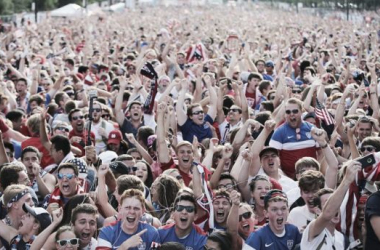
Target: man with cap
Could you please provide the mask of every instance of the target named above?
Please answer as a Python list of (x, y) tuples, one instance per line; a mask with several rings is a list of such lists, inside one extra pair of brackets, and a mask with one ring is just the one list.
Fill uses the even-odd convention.
[(52, 223), (52, 220), (49, 214), (45, 209), (38, 207), (32, 207), (25, 203), (23, 203), (22, 210), (26, 213), (21, 217), (20, 224), (18, 230), (12, 227), (5, 224), (4, 222), (0, 221), (0, 236), (4, 239), (9, 243), (9, 249), (30, 249), (30, 247), (37, 235), (40, 233)]
[(288, 200), (285, 193), (277, 189), (273, 189), (266, 194), (264, 198), (265, 215), (268, 219), (269, 223), (257, 231), (250, 234), (245, 243), (243, 250), (262, 249), (295, 249), (301, 240), (301, 235), (296, 226), (286, 223), (289, 211), (288, 210)]
[(122, 140), (122, 136), (121, 132), (117, 129), (114, 129), (116, 130), (111, 131), (108, 137), (107, 146), (108, 150), (110, 150), (115, 152), (119, 155), (121, 155), (125, 153), (123, 149), (127, 147), (127, 143)]
[(274, 79), (276, 75), (275, 74), (274, 69), (274, 65), (273, 61), (269, 60), (267, 61), (266, 61), (265, 65), (266, 75), (272, 78), (273, 79)]
[[(297, 187), (297, 183), (288, 177), (284, 175), (280, 169), (280, 162), (279, 153), (277, 149), (273, 147), (267, 147), (263, 148), (266, 140), (273, 130), (276, 124), (274, 120), (267, 120), (265, 123), (264, 128), (259, 135), (252, 145), (251, 150), (252, 161), (251, 162), (249, 175), (252, 177), (258, 174), (262, 175), (266, 175), (274, 179), (280, 183), (284, 192), (288, 192), (292, 189)], [(250, 183), (250, 180), (247, 182)]]

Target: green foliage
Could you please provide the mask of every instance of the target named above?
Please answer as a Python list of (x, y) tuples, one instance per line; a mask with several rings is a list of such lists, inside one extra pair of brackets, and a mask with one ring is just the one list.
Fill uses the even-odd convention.
[(8, 15), (13, 13), (13, 5), (14, 7), (12, 0), (0, 0), (0, 15)]

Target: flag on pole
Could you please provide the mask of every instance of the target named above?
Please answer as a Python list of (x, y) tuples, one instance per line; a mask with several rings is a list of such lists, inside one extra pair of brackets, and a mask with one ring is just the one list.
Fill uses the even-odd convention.
[(333, 117), (327, 110), (325, 106), (321, 103), (320, 103), (318, 99), (316, 99), (316, 104), (315, 113), (318, 118), (325, 121), (326, 125), (331, 125), (336, 123)]

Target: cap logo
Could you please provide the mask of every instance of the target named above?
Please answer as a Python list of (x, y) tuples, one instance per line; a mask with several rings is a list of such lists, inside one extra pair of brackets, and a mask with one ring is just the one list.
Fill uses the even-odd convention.
[(116, 138), (116, 134), (112, 134), (111, 137), (112, 138)]

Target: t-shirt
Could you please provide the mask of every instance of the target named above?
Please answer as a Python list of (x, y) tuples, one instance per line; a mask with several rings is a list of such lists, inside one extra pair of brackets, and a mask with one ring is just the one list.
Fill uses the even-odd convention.
[(115, 129), (114, 128), (112, 124), (102, 119), (101, 120), (98, 124), (92, 123), (91, 126), (91, 133), (92, 131), (95, 135), (95, 148), (98, 155), (100, 153), (107, 148), (106, 142), (104, 141), (102, 137), (99, 133), (98, 131), (101, 127), (105, 129), (106, 133), (106, 141), (108, 138), (108, 136), (111, 131)]
[(380, 191), (377, 191), (370, 196), (367, 201), (365, 211), (365, 220), (367, 235), (366, 233), (365, 249), (368, 250), (372, 250), (379, 249), (380, 243), (380, 241), (376, 235), (372, 226), (370, 222), (370, 219), (374, 216), (380, 216)]
[(192, 230), (191, 230), (190, 234), (183, 238), (178, 238), (175, 232), (175, 224), (171, 224), (165, 226), (158, 230), (160, 236), (161, 242), (161, 243), (170, 242), (178, 242), (186, 248), (186, 250), (202, 250), (204, 245), (206, 244), (207, 238), (202, 230), (201, 230), (197, 227), (193, 226)]
[[(181, 127), (180, 125), (180, 129), (183, 135), (183, 139), (192, 143), (193, 141), (193, 136), (195, 135), (200, 143), (204, 138), (212, 138), (212, 132), (211, 127), (210, 127), (214, 122), (211, 117), (207, 114), (205, 115), (204, 121), (202, 125), (199, 125), (195, 123), (189, 118), (188, 117), (186, 121)], [(210, 126), (209, 126), (206, 122), (209, 122)]]
[(334, 236), (325, 228), (320, 234), (309, 242), (308, 237), (310, 226), (309, 224), (304, 231), (302, 236), (301, 245), (300, 244), (301, 249), (317, 249), (321, 245), (320, 250), (333, 250), (331, 249), (340, 250), (344, 250), (344, 238), (343, 234), (336, 230), (334, 232)]
[(313, 220), (316, 218), (315, 214), (311, 213), (306, 205), (303, 206), (294, 208), (289, 214), (288, 219), (288, 223), (295, 225), (299, 230), (303, 229), (304, 225), (305, 226)]
[(0, 118), (0, 130), (3, 134), (7, 132), (9, 129), (9, 127), (5, 124), (4, 120)]
[[(107, 249), (116, 249), (128, 239), (134, 235), (128, 234), (123, 231), (121, 227), (121, 221), (119, 220), (115, 224), (101, 229), (98, 240), (98, 245), (96, 249), (100, 250)], [(153, 227), (151, 225), (139, 222), (136, 233), (137, 233), (147, 228), (147, 231), (141, 235), (142, 243), (137, 247), (131, 248), (128, 250), (141, 250), (146, 249), (146, 250), (150, 249), (152, 242), (160, 242), (160, 238), (157, 230)]]
[[(85, 148), (87, 141), (87, 139), (86, 134), (84, 129), (83, 132), (78, 134), (73, 130), (72, 129), (69, 133), (69, 139), (70, 139), (75, 136), (81, 137), (82, 140), (78, 143), (76, 142), (72, 143), (72, 145), (80, 149), (82, 153), (81, 155), (76, 155), (79, 157), (85, 156), (85, 151), (84, 146)], [(95, 137), (95, 134), (92, 132), (90, 133), (91, 137)]]
[(285, 225), (285, 234), (281, 237), (279, 237), (273, 233), (268, 224), (267, 224), (255, 232), (251, 233), (247, 239), (244, 246), (243, 245), (243, 250), (249, 250), (254, 249), (258, 250), (262, 249), (269, 250), (290, 250), (295, 249), (296, 245), (300, 243), (301, 239), (301, 235), (298, 230), (294, 225), (288, 224)]
[(295, 179), (295, 165), (296, 161), (303, 157), (307, 156), (312, 157), (316, 159), (316, 147), (318, 146), (316, 142), (311, 135), (311, 129), (315, 126), (307, 122), (302, 122), (300, 129), (300, 138), (301, 139), (297, 140), (297, 135), (296, 130), (288, 125), (288, 123), (285, 123), (279, 127), (274, 132), (270, 141), (269, 146), (273, 147), (279, 150), (281, 163), (281, 167), (284, 173), (289, 177)]

